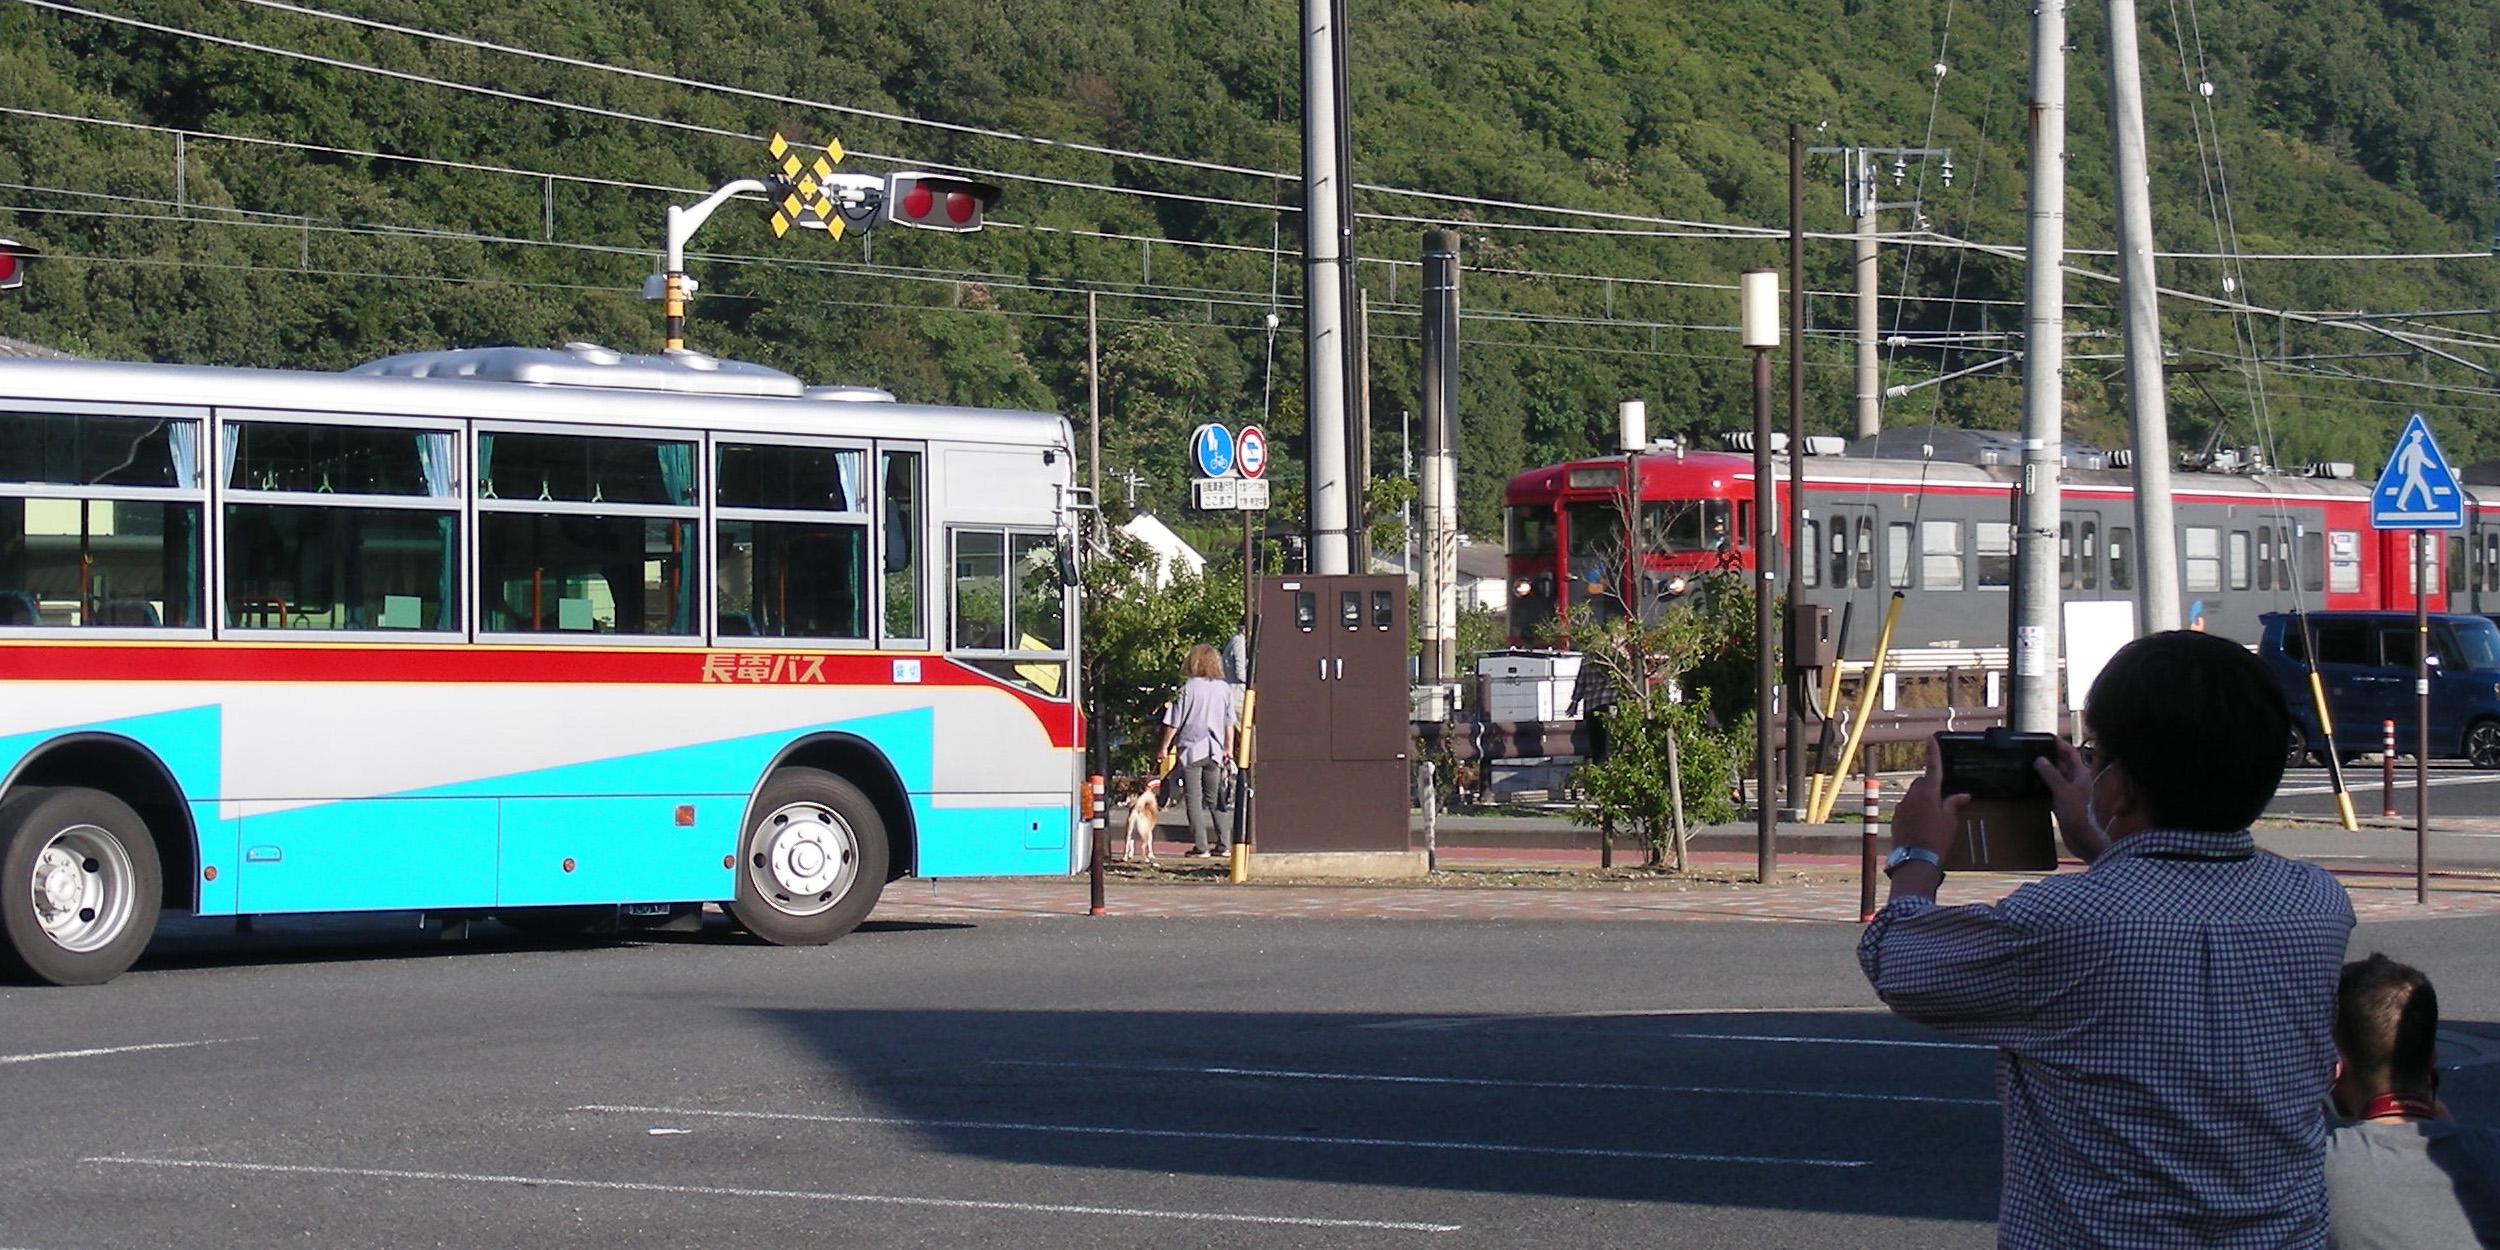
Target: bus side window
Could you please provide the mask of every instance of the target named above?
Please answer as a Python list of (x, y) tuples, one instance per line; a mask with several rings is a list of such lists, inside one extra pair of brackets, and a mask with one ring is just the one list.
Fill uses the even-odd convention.
[(920, 452), (888, 450), (882, 452), (879, 492), (883, 504), (882, 557), (883, 636), (890, 640), (920, 640), (928, 637), (922, 607), (921, 524)]

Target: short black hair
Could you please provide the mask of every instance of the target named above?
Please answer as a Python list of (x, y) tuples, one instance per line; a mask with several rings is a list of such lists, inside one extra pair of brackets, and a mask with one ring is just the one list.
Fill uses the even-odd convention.
[(2236, 832), (2247, 828), (2272, 800), (2285, 766), (2290, 726), (2287, 704), (2272, 675), (2247, 648), (2226, 638), (2195, 631), (2168, 631), (2140, 638), (2118, 650), (2093, 683), (2084, 712), (2100, 758), (2119, 764), (2154, 828)]
[(2366, 1088), (2411, 1091), (2430, 1089), (2439, 1015), (2435, 991), (2424, 973), (2375, 952), (2366, 959), (2347, 963), (2340, 973), (2333, 1036), (2350, 1076)]

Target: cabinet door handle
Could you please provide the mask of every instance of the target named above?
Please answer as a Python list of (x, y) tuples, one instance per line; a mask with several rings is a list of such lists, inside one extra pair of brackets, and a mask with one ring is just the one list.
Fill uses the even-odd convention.
[(1335, 659), (1335, 670), (1333, 675), (1335, 679), (1342, 680), (1343, 676), (1343, 660), (1341, 656)]
[(1328, 661), (1326, 657), (1322, 657), (1317, 660), (1318, 670), (1318, 679), (1324, 681), (1328, 679)]

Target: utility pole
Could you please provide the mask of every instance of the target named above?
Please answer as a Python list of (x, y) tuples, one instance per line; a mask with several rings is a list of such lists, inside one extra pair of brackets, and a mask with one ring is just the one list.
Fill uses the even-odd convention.
[(1789, 131), (1788, 341), (1788, 498), (1784, 519), (1789, 546), (1786, 585), (1788, 626), (1785, 632), (1784, 736), (1786, 805), (1796, 819), (1803, 819), (1806, 803), (1804, 744), (1805, 671), (1799, 664), (1798, 612), (1803, 602), (1802, 562), (1817, 555), (1803, 547), (1804, 367), (1805, 293), (1803, 274), (1803, 179), (1805, 156), (1802, 125), (1792, 121)]
[(1425, 234), (1421, 310), (1423, 452), (1420, 479), (1419, 591), (1426, 625), (1422, 640), (1422, 681), (1433, 685), (1456, 681), (1456, 476), (1460, 278), (1457, 233), (1435, 229)]
[(1853, 146), (1810, 148), (1812, 155), (1836, 154), (1845, 157), (1843, 177), (1844, 199), (1855, 232), (1855, 361), (1856, 437), (1867, 438), (1879, 434), (1882, 426), (1879, 343), (1879, 214), (1886, 209), (1912, 209), (1916, 226), (1923, 229), (1927, 223), (1920, 200), (1889, 202), (1880, 200), (1878, 158), (1890, 157), (1890, 182), (1895, 188), (1904, 184), (1910, 159), (1941, 158), (1941, 183), (1948, 188), (1952, 185), (1953, 168), (1950, 148)]
[(1350, 222), (1343, 213), (1350, 196), (1341, 141), (1343, 50), (1342, 0), (1302, 0), (1304, 116), (1304, 233), (1306, 313), (1307, 570), (1315, 575), (1351, 572), (1349, 513), (1347, 290), (1350, 276)]
[(2140, 577), (2137, 624), (2143, 634), (2181, 627), (2175, 512), (2171, 492), (2171, 468), (2143, 116), (2137, 13), (2134, 0), (2110, 0), (2105, 9), (2108, 32), (2109, 119), (2112, 142), (2128, 405), (2131, 425)]
[(2058, 724), (2057, 676), (2060, 651), (2057, 528), (2061, 504), (2064, 196), (2065, 146), (2065, 0), (2038, 0), (2034, 9), (2026, 305), (2022, 471), (2011, 620), (2009, 716), (2017, 732), (2051, 732)]

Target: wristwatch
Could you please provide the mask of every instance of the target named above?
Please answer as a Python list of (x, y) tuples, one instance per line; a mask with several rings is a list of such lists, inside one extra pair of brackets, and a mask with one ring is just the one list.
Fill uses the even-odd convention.
[(1897, 846), (1885, 858), (1883, 870), (1888, 879), (1907, 863), (1920, 862), (1936, 867), (1941, 871), (1941, 856), (1936, 852), (1922, 847), (1906, 846)]

